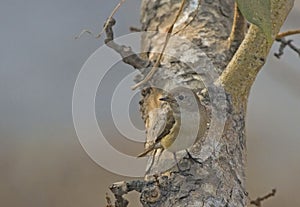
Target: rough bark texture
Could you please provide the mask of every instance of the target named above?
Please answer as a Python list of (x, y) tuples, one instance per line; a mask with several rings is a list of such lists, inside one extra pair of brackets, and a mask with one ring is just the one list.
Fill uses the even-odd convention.
[[(164, 180), (146, 187), (142, 192), (141, 196), (141, 200), (144, 206), (245, 206), (247, 201), (246, 192), (244, 186), (245, 181), (244, 168), (245, 155), (244, 118), (244, 114), (230, 114), (230, 100), (229, 96), (224, 96), (222, 100), (214, 99), (215, 104), (210, 103), (210, 106), (225, 108), (220, 116), (225, 116), (229, 115), (225, 129), (227, 132), (220, 139), (218, 132), (209, 134), (203, 143), (198, 143), (191, 151), (193, 157), (200, 159), (202, 164), (197, 163), (193, 163), (185, 159), (181, 161), (179, 165), (181, 169), (186, 169), (189, 174), (174, 173)], [(193, 63), (193, 59), (199, 59), (195, 62), (210, 70), (214, 70), (215, 74), (221, 74), (233, 55), (226, 46), (232, 28), (234, 0), (220, 1), (202, 1), (201, 6), (191, 23), (178, 34), (184, 36), (194, 43), (190, 48), (185, 47), (177, 43), (170, 45), (169, 47), (175, 48), (177, 54), (181, 54), (179, 58), (185, 57), (185, 62)], [(174, 18), (181, 1), (143, 1), (142, 12), (142, 28), (147, 31), (151, 30), (164, 32), (171, 22), (170, 19)], [(197, 74), (193, 74), (188, 66), (179, 62), (170, 64), (171, 60), (165, 57), (161, 64), (164, 68), (156, 73), (152, 80), (153, 85), (166, 89), (172, 85), (167, 81), (170, 79), (176, 79), (190, 87), (199, 89), (203, 88), (203, 84)], [(157, 40), (154, 35), (151, 39), (146, 37), (143, 40), (144, 51), (160, 51), (162, 42)], [(196, 50), (192, 47), (199, 47), (208, 57), (212, 62), (214, 67), (210, 67), (206, 66), (205, 59), (198, 54), (186, 54), (190, 50)], [(144, 113), (153, 109), (146, 104), (151, 102), (147, 100), (142, 106)], [(186, 12), (193, 6), (190, 4), (198, 4), (198, 1), (190, 1), (186, 7)], [(148, 58), (156, 58), (150, 54)], [(180, 30), (180, 24), (177, 29)]]
[[(245, 117), (249, 92), (257, 74), (263, 65), (270, 48), (262, 32), (256, 26), (251, 26), (245, 39), (240, 48), (241, 36), (231, 45), (232, 36), (230, 36), (234, 13), (234, 0), (202, 0), (198, 9), (198, 0), (189, 0), (186, 5), (181, 19), (187, 18), (176, 26), (173, 31), (191, 41), (194, 44), (185, 44), (179, 41), (170, 41), (165, 53), (175, 55), (165, 55), (160, 64), (162, 69), (158, 69), (142, 93), (143, 97), (141, 101), (141, 112), (147, 128), (150, 118), (149, 113), (152, 109), (160, 107), (157, 101), (159, 96), (156, 90), (147, 86), (154, 86), (168, 90), (174, 87), (178, 82), (190, 88), (198, 90), (209, 110), (212, 118), (226, 121), (223, 127), (221, 123), (211, 124), (209, 132), (203, 140), (195, 144), (191, 150), (191, 155), (202, 162), (194, 162), (189, 159), (182, 159), (179, 164), (180, 169), (184, 169), (184, 173), (176, 172), (176, 167), (170, 170), (168, 175), (147, 176), (145, 181), (140, 181), (137, 189), (131, 186), (132, 182), (126, 182), (112, 187), (119, 196), (128, 192), (124, 189), (133, 189), (141, 192), (141, 201), (144, 206), (176, 206), (180, 207), (189, 206), (245, 206), (249, 203), (245, 186), (246, 139), (245, 134)], [(155, 62), (157, 54), (161, 50), (164, 40), (161, 34), (167, 31), (181, 4), (181, 0), (142, 0), (141, 17), (142, 31), (155, 31), (142, 37), (142, 45), (144, 53), (142, 57), (148, 61)], [(273, 0), (272, 7), (274, 26), (273, 30), (276, 35), (293, 5), (293, 0)], [(140, 81), (152, 68), (140, 69), (142, 75), (135, 80)], [(204, 74), (198, 74), (189, 66), (191, 66), (201, 66)], [(206, 77), (205, 73), (212, 72), (218, 76)], [(207, 57), (197, 53), (198, 49), (205, 53)], [(124, 205), (116, 202), (116, 206), (126, 206), (125, 201)], [(239, 19), (238, 24), (244, 24), (243, 20)], [(245, 28), (244, 25), (235, 28)], [(204, 79), (204, 85), (200, 78)], [(220, 86), (224, 86), (224, 92)], [(133, 186), (137, 186), (136, 180)], [(214, 109), (217, 113), (213, 114)]]

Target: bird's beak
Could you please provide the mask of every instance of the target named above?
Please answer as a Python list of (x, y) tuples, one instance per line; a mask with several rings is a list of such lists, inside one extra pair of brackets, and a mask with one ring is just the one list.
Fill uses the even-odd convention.
[(163, 97), (158, 100), (162, 101), (169, 102), (169, 103), (176, 102), (176, 100), (168, 96), (164, 97)]

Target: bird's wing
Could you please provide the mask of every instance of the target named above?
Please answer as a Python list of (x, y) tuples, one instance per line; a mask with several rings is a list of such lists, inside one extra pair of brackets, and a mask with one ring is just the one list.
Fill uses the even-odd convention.
[(145, 151), (138, 155), (138, 157), (142, 157), (146, 155), (155, 149), (162, 148), (160, 141), (163, 137), (170, 133), (170, 131), (175, 121), (174, 117), (172, 115), (172, 111), (171, 113), (170, 108), (163, 107), (161, 108), (156, 108), (149, 112), (149, 120), (147, 132), (147, 140), (145, 144)]
[(157, 108), (149, 112), (149, 123), (147, 131), (147, 142), (151, 142), (156, 143), (157, 138), (163, 131), (166, 126), (167, 122), (167, 111), (162, 108)]
[(170, 131), (175, 123), (175, 118), (174, 118), (172, 110), (168, 107), (164, 106), (164, 107), (153, 110), (149, 113), (149, 118), (151, 121), (149, 125), (149, 127), (147, 131), (147, 142), (151, 141), (151, 142), (155, 143), (159, 143), (161, 139), (165, 136), (170, 133)]
[(155, 142), (160, 142), (161, 139), (167, 135), (171, 133), (170, 132), (173, 127), (175, 123), (175, 119), (173, 115), (173, 112), (169, 109), (167, 109), (164, 118), (165, 116), (164, 121), (164, 126), (160, 128), (160, 130), (157, 134), (157, 136)]

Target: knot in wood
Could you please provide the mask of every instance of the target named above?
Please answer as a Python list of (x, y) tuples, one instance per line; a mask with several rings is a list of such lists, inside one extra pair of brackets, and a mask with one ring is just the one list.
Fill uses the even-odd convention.
[(145, 190), (144, 191), (141, 196), (141, 199), (145, 201), (146, 202), (150, 203), (154, 203), (160, 200), (161, 194), (160, 190), (158, 186), (152, 186)]

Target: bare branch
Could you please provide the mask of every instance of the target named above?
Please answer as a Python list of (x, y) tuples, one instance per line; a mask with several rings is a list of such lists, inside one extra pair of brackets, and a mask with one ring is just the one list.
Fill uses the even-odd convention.
[(149, 66), (150, 63), (149, 62), (142, 59), (136, 54), (133, 52), (132, 51), (131, 47), (123, 45), (118, 45), (118, 44), (114, 42), (114, 35), (112, 27), (116, 23), (115, 19), (111, 18), (112, 19), (107, 20), (108, 23), (105, 29), (106, 35), (105, 44), (109, 47), (113, 49), (122, 56), (124, 62), (132, 66), (137, 69), (142, 69)]
[(179, 9), (177, 14), (172, 24), (168, 30), (167, 33), (163, 48), (158, 58), (153, 66), (151, 70), (142, 81), (141, 81), (132, 87), (132, 90), (134, 90), (140, 86), (144, 84), (150, 80), (157, 70), (160, 64), (160, 62), (162, 58), (166, 47), (171, 36), (174, 26), (180, 15), (181, 14), (185, 4), (186, 0), (182, 0), (182, 2)]
[[(126, 0), (121, 0), (116, 6), (113, 10), (105, 23), (105, 24), (100, 33), (95, 36), (96, 39), (100, 38), (101, 36), (104, 32), (108, 26), (109, 25), (109, 21), (112, 17), (113, 19), (114, 14), (117, 12), (120, 7), (125, 1)], [(79, 35), (75, 36), (74, 40), (81, 38), (81, 36), (87, 33), (87, 34), (92, 35), (93, 35), (93, 32), (87, 29), (83, 29), (80, 33)]]
[(276, 39), (280, 39), (287, 36), (298, 34), (300, 34), (300, 30), (290, 30), (285, 32), (279, 33), (276, 37)]
[(131, 32), (140, 32), (143, 31), (139, 28), (131, 26), (129, 29)]
[(280, 42), (280, 46), (278, 52), (273, 54), (279, 59), (284, 53), (284, 49), (286, 48), (287, 45), (289, 47), (299, 55), (300, 58), (300, 48), (298, 48), (294, 45), (292, 43), (293, 40), (286, 40), (283, 38), (279, 38), (281, 39), (276, 39), (277, 42)]
[(276, 190), (277, 189), (272, 189), (272, 192), (260, 198), (259, 196), (256, 200), (253, 200), (249, 203), (258, 207), (260, 207), (263, 205), (261, 204), (262, 202), (263, 201), (271, 197), (275, 196)]
[(100, 38), (101, 36), (109, 25), (109, 23), (110, 25), (109, 20), (113, 18), (114, 14), (117, 12), (120, 7), (125, 1), (126, 0), (120, 0), (120, 1), (113, 10), (107, 20), (102, 30), (96, 37), (96, 38)]
[(195, 14), (193, 15), (191, 20), (187, 23), (184, 25), (184, 27), (175, 32), (174, 31), (174, 35), (175, 35), (187, 28), (195, 19), (199, 11), (201, 4), (201, 0), (198, 0), (198, 4), (197, 7), (193, 13)]

